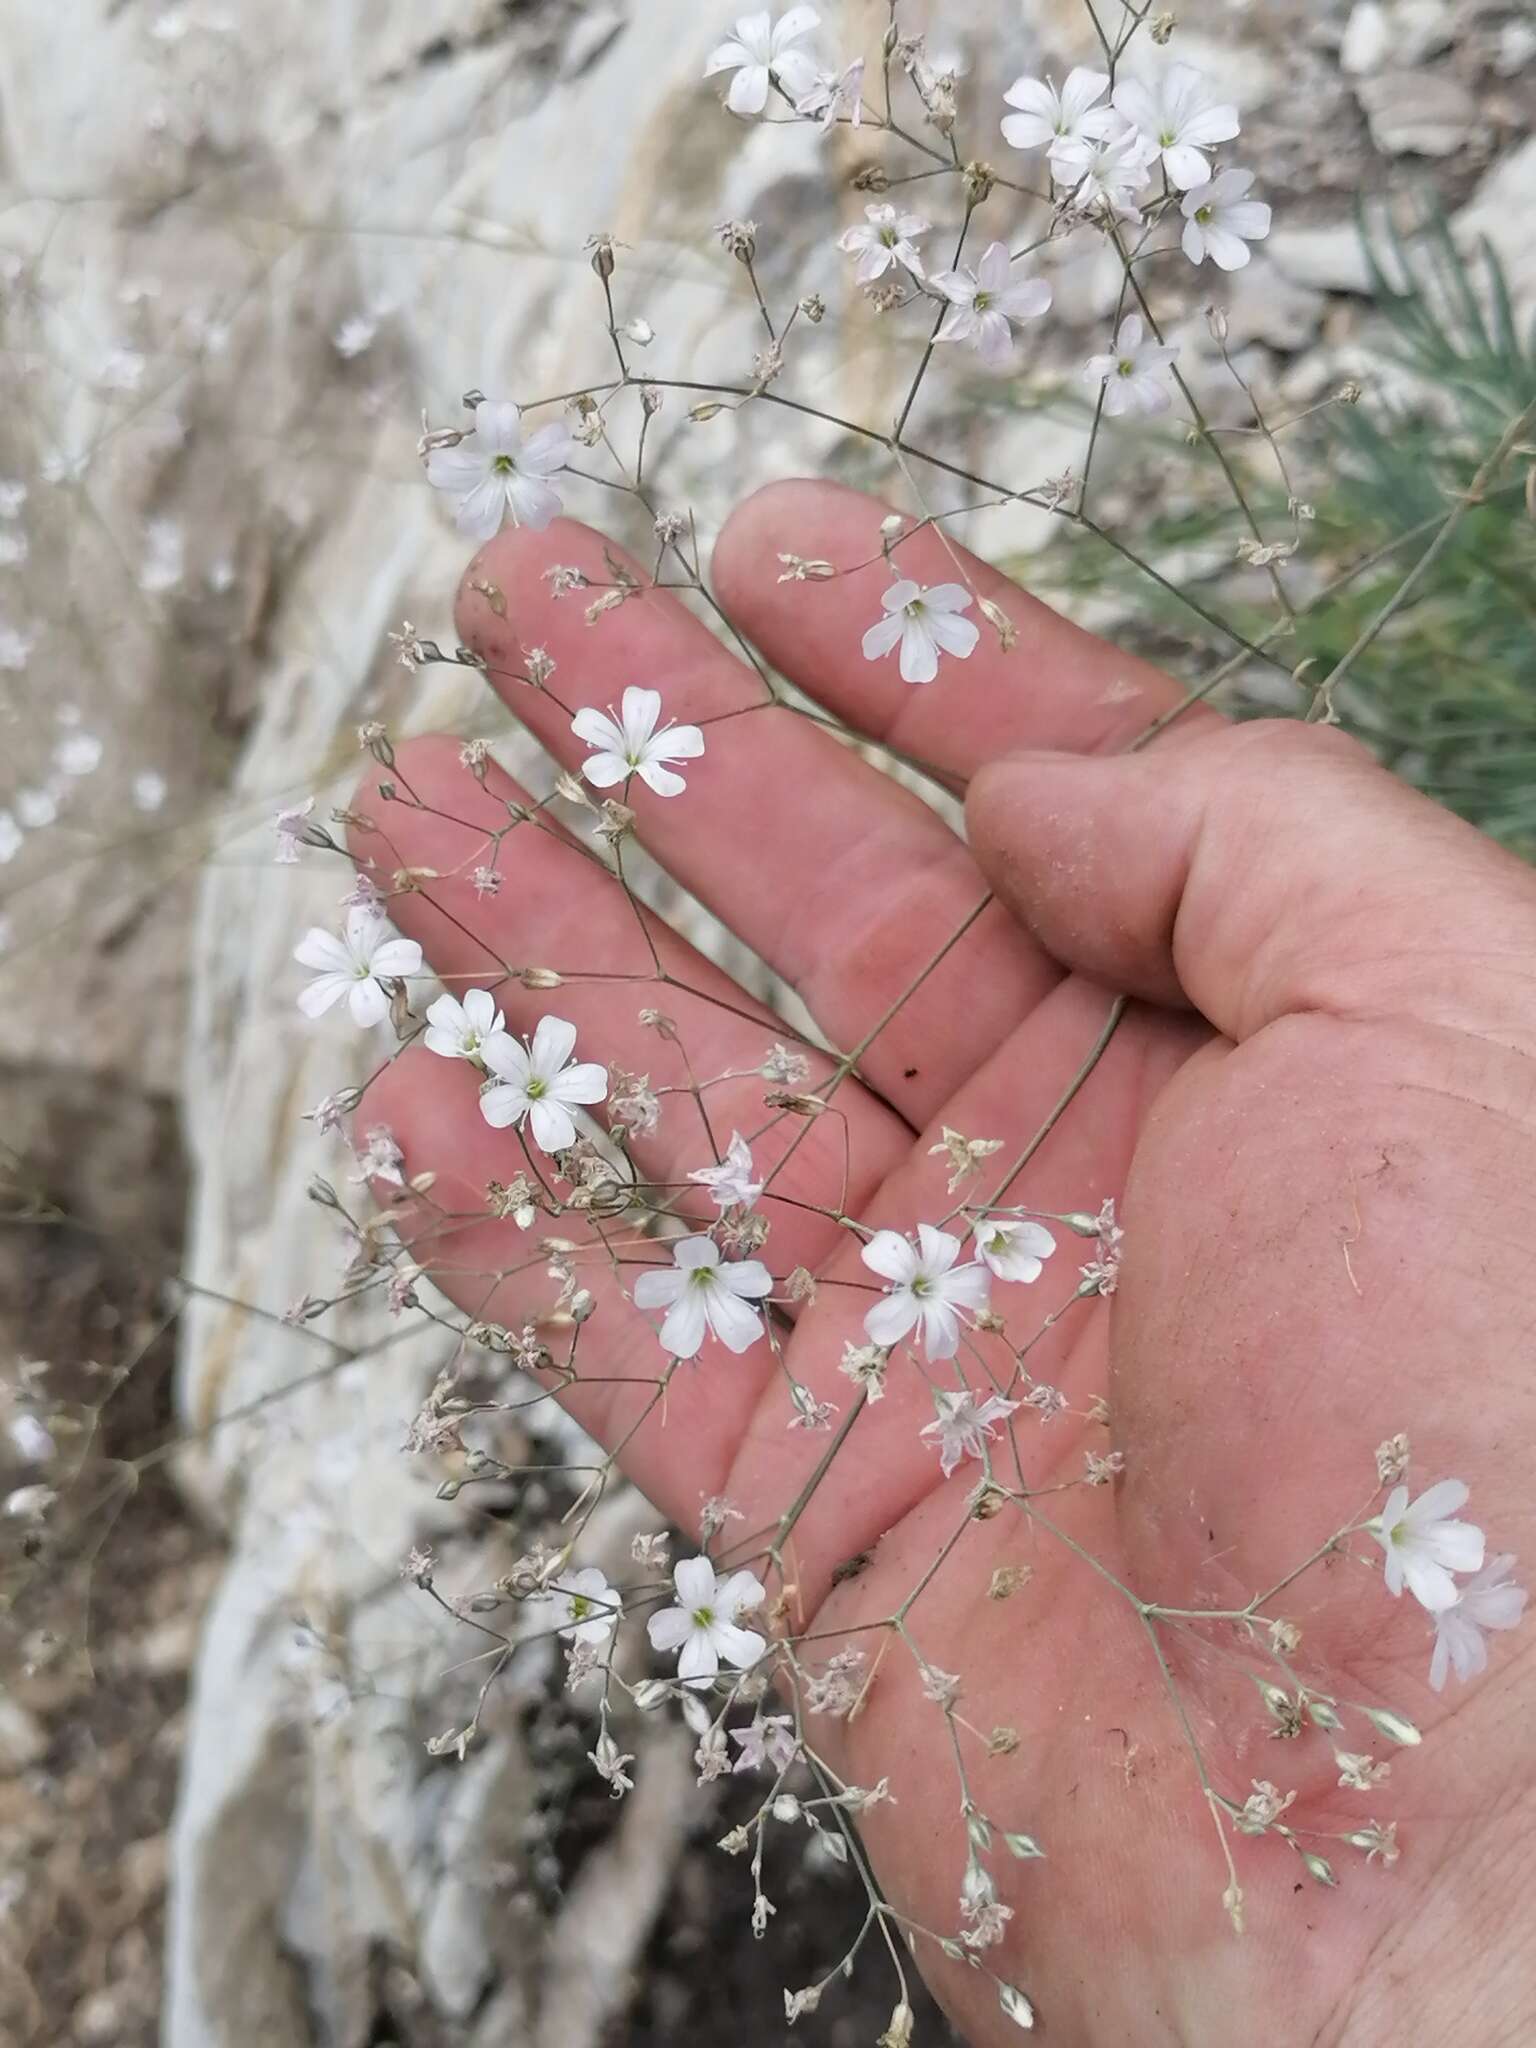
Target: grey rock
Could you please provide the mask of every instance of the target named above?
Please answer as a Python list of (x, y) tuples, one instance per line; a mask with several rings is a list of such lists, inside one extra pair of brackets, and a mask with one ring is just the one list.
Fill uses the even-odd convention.
[(1452, 155), (1470, 140), (1477, 122), (1477, 107), (1471, 91), (1450, 72), (1396, 69), (1362, 80), (1357, 89), (1375, 145), (1385, 154), (1440, 157)]

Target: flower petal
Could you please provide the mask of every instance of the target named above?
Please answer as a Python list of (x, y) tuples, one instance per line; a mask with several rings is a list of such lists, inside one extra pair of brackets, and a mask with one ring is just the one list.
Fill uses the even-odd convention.
[(673, 1356), (687, 1360), (697, 1356), (704, 1343), (708, 1327), (704, 1291), (697, 1286), (685, 1285), (664, 1319), (659, 1334), (664, 1349)]
[(681, 1559), (674, 1565), (673, 1582), (680, 1607), (692, 1610), (707, 1606), (714, 1608), (717, 1592), (717, 1576), (712, 1561), (706, 1556), (701, 1555), (686, 1559)]
[(860, 1259), (868, 1268), (882, 1277), (895, 1282), (910, 1281), (917, 1269), (918, 1257), (910, 1241), (900, 1233), (887, 1229), (878, 1231), (861, 1249)]

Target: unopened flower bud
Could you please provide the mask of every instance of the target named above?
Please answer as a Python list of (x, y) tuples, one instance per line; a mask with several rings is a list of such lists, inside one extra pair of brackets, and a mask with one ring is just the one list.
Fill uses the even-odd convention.
[(655, 330), (647, 320), (637, 317), (627, 322), (622, 330), (626, 338), (639, 347), (648, 347), (655, 338)]
[(970, 161), (963, 167), (962, 184), (968, 204), (974, 207), (983, 203), (990, 195), (994, 187), (995, 176), (990, 165), (982, 161)]
[(590, 253), (591, 266), (595, 274), (605, 282), (612, 277), (615, 266), (614, 245), (612, 237), (607, 234), (595, 234), (589, 238), (586, 246)]
[(537, 967), (527, 967), (520, 971), (518, 978), (524, 987), (533, 990), (549, 990), (563, 986), (563, 977), (555, 970)]

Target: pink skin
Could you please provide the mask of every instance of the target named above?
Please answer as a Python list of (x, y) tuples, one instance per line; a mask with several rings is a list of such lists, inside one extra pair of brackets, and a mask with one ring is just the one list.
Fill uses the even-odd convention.
[[(1115, 1302), (1074, 1310), (1029, 1361), (1073, 1406), (1051, 1425), (1015, 1418), (1031, 1484), (1080, 1474), (1085, 1449), (1125, 1453), (1119, 1485), (1054, 1495), (1046, 1512), (1141, 1595), (1181, 1606), (1242, 1604), (1365, 1506), (1377, 1441), (1406, 1429), (1418, 1485), (1454, 1472), (1496, 1549), (1531, 1555), (1531, 1216), (1536, 1178), (1536, 881), (1520, 863), (1392, 781), (1338, 733), (1278, 724), (1232, 729), (1199, 710), (1144, 755), (1113, 756), (1181, 691), (1166, 677), (1065, 622), (978, 561), (967, 574), (1019, 627), (1008, 655), (989, 628), (972, 658), (921, 690), (857, 653), (890, 575), (883, 562), (825, 584), (776, 584), (777, 553), (866, 561), (885, 508), (839, 486), (789, 482), (748, 500), (715, 549), (715, 590), (767, 658), (838, 715), (968, 790), (969, 851), (922, 805), (800, 717), (759, 704), (762, 685), (669, 596), (633, 601), (592, 629), (540, 579), (551, 562), (603, 570), (601, 538), (576, 524), (498, 536), (471, 569), (506, 595), (504, 620), (465, 579), (458, 622), (510, 706), (566, 768), (580, 766), (568, 716), (637, 679), (663, 688), (666, 717), (704, 725), (708, 751), (677, 801), (629, 790), (646, 844), (801, 991), (834, 1043), (855, 1043), (989, 891), (997, 896), (874, 1044), (835, 1100), (847, 1119), (849, 1213), (898, 1230), (949, 1212), (940, 1125), (1023, 1145), (1084, 1055), (1119, 988), (1137, 998), (1099, 1068), (1027, 1173), (1024, 1198), (1057, 1210), (1124, 1195), (1124, 1270)], [(1536, 1666), (1522, 1634), (1498, 1638), (1482, 1681), (1431, 1693), (1427, 1618), (1349, 1560), (1312, 1571), (1279, 1605), (1305, 1631), (1300, 1664), (1335, 1692), (1411, 1715), (1428, 1735), (1372, 1794), (1340, 1791), (1326, 1741), (1272, 1742), (1248, 1680), (1190, 1635), (1169, 1650), (1216, 1785), (1241, 1801), (1256, 1777), (1299, 1791), (1287, 1821), (1328, 1831), (1396, 1817), (1406, 1853), (1392, 1870), (1326, 1843), (1342, 1887), (1323, 1894), (1278, 1841), (1236, 1843), (1248, 1933), (1228, 1929), (1217, 1840), (1145, 1632), (1130, 1605), (1050, 1536), (1009, 1513), (970, 1527), (910, 1617), (924, 1656), (963, 1677), (967, 1721), (1018, 1730), (1016, 1752), (972, 1764), (977, 1802), (1046, 1846), (1047, 1862), (994, 1864), (1014, 1921), (987, 1963), (1025, 1985), (1057, 2047), (1514, 2041), (1533, 2023), (1529, 1929)], [(625, 900), (574, 842), (521, 827), (503, 849), (512, 888), (478, 899), (469, 878), (513, 785), (492, 771), (482, 792), (445, 738), (403, 747), (395, 775), (449, 818), (357, 797), (382, 830), (354, 839), (359, 855), (448, 877), (391, 908), (441, 972), (493, 989), (513, 1031), (527, 1031), (553, 998), (496, 979), (498, 960), (645, 975), (651, 963)], [(831, 1631), (889, 1614), (963, 1519), (976, 1465), (940, 1477), (927, 1391), (901, 1359), (794, 1533), (796, 1623)], [(708, 1344), (682, 1393), (635, 1435), (625, 1465), (658, 1504), (691, 1526), (702, 1493), (728, 1491), (756, 1529), (791, 1500), (827, 1440), (786, 1429), (786, 1397), (765, 1344), (736, 1360)], [(854, 1725), (815, 1724), (837, 1768), (862, 1785), (889, 1773), (899, 1803), (874, 1810), (865, 1837), (890, 1898), (926, 1925), (953, 1930), (964, 1854), (941, 1719), (894, 1650)], [(783, 1029), (678, 938), (656, 931), (668, 972), (745, 1016), (678, 989), (568, 981), (557, 994), (584, 1058), (674, 1077), (675, 1053), (635, 1021), (642, 1001), (673, 1015), (698, 1074), (754, 1064)], [(835, 1204), (845, 1168), (843, 1125), (823, 1116), (764, 1198), (774, 1272), (805, 1262), (824, 1277), (788, 1348), (796, 1375), (847, 1411), (837, 1362), (873, 1294), (847, 1234), (774, 1194)], [(413, 1049), (388, 1070), (367, 1101), (447, 1208), (474, 1211), (519, 1162), (477, 1115), (473, 1073)], [(466, 1309), (514, 1322), (549, 1298), (542, 1260), (491, 1288), (474, 1274), (528, 1256), (513, 1226), (482, 1221), (417, 1249)], [(650, 1381), (661, 1365), (653, 1331), (596, 1263), (586, 1358)], [(921, 1948), (935, 1990), (977, 2045), (1018, 2041), (985, 1979)], [(639, 1151), (652, 1178), (679, 1182), (708, 1149), (678, 1099)], [(615, 1441), (640, 1412), (645, 1388), (604, 1385), (568, 1397), (584, 1425)], [(747, 1080), (710, 1098), (717, 1131), (758, 1129), (763, 1083)], [(899, 548), (901, 573), (927, 583), (954, 579), (945, 547), (928, 531)], [(558, 662), (550, 696), (511, 681), (521, 647), (541, 644)], [(1034, 1577), (1004, 1604), (986, 1596), (997, 1563), (1029, 1563)], [(833, 1589), (835, 1564), (878, 1544), (871, 1566)], [(753, 1144), (765, 1180), (791, 1133)], [(1111, 1403), (1112, 1431), (1080, 1420), (1097, 1395)], [(1040, 1313), (1069, 1292), (1047, 1268)]]

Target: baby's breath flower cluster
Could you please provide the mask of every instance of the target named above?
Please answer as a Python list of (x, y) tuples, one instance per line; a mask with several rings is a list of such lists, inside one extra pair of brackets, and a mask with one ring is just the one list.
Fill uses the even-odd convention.
[[(929, 970), (849, 1048), (779, 1039), (675, 962), (634, 890), (626, 848), (645, 820), (709, 798), (712, 721), (667, 715), (688, 696), (666, 672), (619, 678), (618, 703), (570, 703), (557, 661), (531, 646), (496, 681), (534, 694), (585, 753), (542, 797), (508, 796), (504, 823), (457, 817), (413, 788), (381, 728), (361, 736), (381, 772), (379, 816), (348, 822), (358, 870), (337, 933), (312, 929), (296, 947), (306, 1017), (346, 1008), (351, 1025), (469, 1073), (496, 1169), (477, 1197), (445, 1190), (356, 1090), (309, 1112), (323, 1133), (353, 1125), (357, 1169), (384, 1213), (359, 1222), (326, 1183), (319, 1199), (348, 1229), (347, 1290), (371, 1288), (442, 1325), (452, 1354), (407, 1438), (410, 1451), (448, 1464), (443, 1496), (517, 1476), (472, 1425), (497, 1412), (533, 1420), (557, 1396), (621, 1392), (631, 1401), (612, 1450), (571, 1471), (557, 1528), (516, 1561), (495, 1592), (519, 1612), (493, 1676), (527, 1632), (553, 1637), (592, 1720), (590, 1763), (615, 1799), (631, 1791), (637, 1716), (673, 1712), (692, 1732), (700, 1781), (744, 1774), (762, 1785), (756, 1815), (721, 1844), (750, 1865), (755, 1930), (775, 1912), (763, 1883), (765, 1837), (792, 1830), (869, 1890), (865, 1938), (883, 1943), (900, 1991), (886, 2041), (913, 2040), (905, 1960), (912, 1945), (992, 1978), (1001, 2012), (1027, 2030), (1035, 2011), (1008, 1952), (1013, 1897), (1052, 1850), (1023, 1815), (985, 1810), (975, 1773), (1026, 1739), (967, 1719), (967, 1673), (941, 1670), (922, 1649), (932, 1581), (974, 1575), (986, 1600), (1029, 1602), (1033, 1564), (975, 1565), (977, 1527), (1002, 1517), (1122, 1598), (1175, 1699), (1180, 1649), (1196, 1642), (1242, 1675), (1248, 1720), (1263, 1734), (1332, 1744), (1339, 1788), (1375, 1797), (1390, 1768), (1374, 1745), (1416, 1746), (1419, 1731), (1388, 1703), (1347, 1699), (1287, 1611), (1301, 1581), (1342, 1558), (1381, 1561), (1380, 1586), (1357, 1576), (1361, 1602), (1411, 1595), (1430, 1619), (1430, 1684), (1475, 1677), (1526, 1604), (1509, 1555), (1490, 1556), (1450, 1478), (1409, 1498), (1406, 1438), (1382, 1444), (1374, 1493), (1274, 1583), (1215, 1606), (1195, 1586), (1154, 1599), (1081, 1548), (1066, 1510), (1134, 1478), (1107, 1406), (1034, 1375), (1043, 1339), (1108, 1317), (1142, 1220), (1033, 1162), (1110, 1047), (1127, 1007), (1119, 1000), (1028, 1144), (943, 1123), (922, 1178), (895, 1179), (866, 1218), (849, 1192), (867, 1183), (839, 1092)], [(818, 48), (814, 8), (743, 14), (707, 59), (728, 118), (852, 132), (878, 150), (855, 179), (862, 214), (836, 238), (850, 284), (913, 355), (913, 376), (895, 422), (842, 421), (796, 390), (797, 345), (834, 313), (816, 294), (776, 309), (757, 272), (764, 231), (726, 221), (713, 259), (738, 266), (766, 333), (755, 364), (733, 385), (696, 386), (632, 364), (662, 338), (624, 303), (624, 251), (606, 234), (588, 245), (617, 374), (560, 400), (466, 398), (470, 424), (423, 434), (424, 471), (467, 540), (551, 524), (594, 465), (644, 510), (656, 566), (550, 567), (543, 586), (597, 632), (654, 590), (683, 589), (733, 631), (704, 577), (692, 514), (667, 508), (647, 463), (650, 421), (682, 393), (693, 432), (724, 410), (788, 404), (833, 420), (891, 458), (912, 509), (883, 520), (859, 562), (786, 552), (763, 568), (807, 607), (851, 572), (882, 563), (890, 580), (857, 648), (916, 687), (962, 691), (985, 626), (1007, 654), (1019, 627), (963, 566), (933, 585), (908, 572), (908, 543), (953, 516), (929, 509), (917, 478), (946, 469), (992, 502), (1025, 501), (1082, 525), (1104, 423), (1183, 407), (1225, 467), (1148, 295), (1160, 259), (1237, 270), (1271, 225), (1250, 173), (1222, 158), (1241, 126), (1217, 88), (1137, 35), (1145, 8), (1105, 48), (1105, 69), (1014, 81), (1001, 107), (974, 107), (892, 8), (880, 66)], [(1069, 235), (1101, 239), (1122, 263), (1120, 307), (1080, 374), (1092, 407), (1077, 475), (1014, 486), (980, 474), (907, 431), (932, 363), (962, 349), (994, 377), (1017, 366), (1052, 305), (1035, 253)], [(437, 905), (444, 877), (391, 859), (387, 811), (429, 808), (474, 841), (456, 873), (488, 913), (515, 891), (515, 835), (553, 833), (607, 868), (645, 948), (649, 971), (509, 963), (483, 938), (484, 967), (432, 995), (422, 945), (391, 927)], [(636, 1538), (624, 1584), (583, 1556), (583, 1541), (626, 1448), (653, 1418), (687, 1430), (690, 1406), (755, 1359), (771, 1365), (775, 1395), (751, 1424), (788, 1447), (775, 1466), (794, 1476), (765, 1511), (712, 1495), (679, 1545), (660, 1530)], [(903, 1787), (844, 1778), (839, 1736), (880, 1690), (913, 1686), (957, 1798), (953, 1923), (918, 1926), (876, 1886), (855, 1823)], [(899, 1598), (852, 1599), (869, 1554), (836, 1563), (824, 1622), (800, 1577), (797, 1535), (830, 1474), (841, 1484), (875, 1431), (899, 1431), (948, 1529)], [(1331, 1886), (1330, 1841), (1386, 1864), (1399, 1854), (1392, 1822), (1303, 1827), (1304, 1792), (1241, 1773), (1181, 1711), (1193, 1786), (1220, 1835), (1232, 1920), (1244, 1913), (1237, 1857), (1270, 1836)], [(465, 1252), (494, 1229), (499, 1250), (474, 1312), (439, 1303), (433, 1283), (462, 1303)], [(277, 818), (279, 860), (337, 846), (304, 804)], [(1248, 559), (1268, 572), (1284, 621), (1294, 614), (1280, 571), (1299, 542), (1251, 530)], [(633, 1072), (605, 1044), (594, 988), (644, 1034)], [(814, 2011), (852, 1955), (785, 1994), (787, 2019)], [(500, 785), (483, 740), (463, 748), (465, 802)], [(810, 1267), (792, 1250), (807, 1213), (831, 1227), (837, 1249)], [(448, 657), (407, 624), (392, 637), (408, 667)], [(443, 1599), (433, 1561), (414, 1552), (405, 1573), (427, 1597)], [(964, 146), (972, 120), (1009, 153), (1000, 168)], [(1076, 1423), (1083, 1443), (1066, 1477), (1049, 1446)], [(479, 1718), (434, 1740), (435, 1753), (464, 1755)], [(708, 1020), (730, 1015), (732, 1055), (720, 1060)], [(841, 1198), (805, 1195), (812, 1156)], [(504, 618), (503, 595), (484, 579), (471, 586)], [(761, 665), (762, 707), (786, 704)]]

